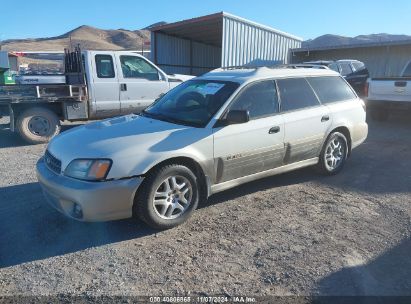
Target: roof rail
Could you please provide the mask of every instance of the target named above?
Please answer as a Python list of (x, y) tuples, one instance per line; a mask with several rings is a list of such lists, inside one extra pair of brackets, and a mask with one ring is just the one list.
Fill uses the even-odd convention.
[(314, 64), (282, 64), (284, 65), (279, 65), (274, 68), (289, 68), (293, 69), (304, 68), (321, 69), (328, 69), (330, 68), (324, 65)]

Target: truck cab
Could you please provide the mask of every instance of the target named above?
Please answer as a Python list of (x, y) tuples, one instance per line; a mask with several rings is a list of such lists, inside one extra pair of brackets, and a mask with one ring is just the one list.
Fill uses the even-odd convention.
[(161, 95), (167, 92), (172, 87), (179, 83), (176, 80), (170, 83), (169, 78), (163, 71), (150, 62), (144, 57), (135, 52), (125, 51), (87, 51), (83, 52), (89, 96), (89, 110), (90, 118), (102, 118), (139, 112), (145, 108)]
[(81, 51), (78, 46), (74, 51), (65, 51), (64, 61), (65, 73), (62, 77), (63, 83), (51, 83), (32, 85), (26, 84), (22, 85), (0, 86), (0, 115), (10, 116), (10, 131), (17, 131), (25, 141), (35, 144), (47, 142), (60, 132), (60, 121), (82, 121), (106, 118), (133, 113), (139, 113), (168, 91), (181, 83), (194, 77), (186, 75), (168, 75), (158, 67), (136, 51)]

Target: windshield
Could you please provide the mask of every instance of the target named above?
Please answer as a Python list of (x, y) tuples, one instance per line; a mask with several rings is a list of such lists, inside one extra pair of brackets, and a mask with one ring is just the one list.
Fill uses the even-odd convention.
[(142, 115), (157, 119), (179, 124), (187, 125), (197, 127), (205, 127), (210, 120), (232, 94), (238, 88), (239, 84), (237, 83), (225, 81), (197, 80), (191, 80), (181, 84), (169, 92), (142, 112)]

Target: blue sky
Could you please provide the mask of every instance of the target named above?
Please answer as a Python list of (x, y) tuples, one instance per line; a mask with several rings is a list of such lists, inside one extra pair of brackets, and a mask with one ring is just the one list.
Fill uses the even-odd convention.
[(23, 1), (11, 1), (3, 0), (0, 6), (1, 16), (0, 39), (47, 37), (60, 35), (76, 27), (84, 24), (105, 29), (138, 29), (159, 21), (171, 22), (221, 11), (225, 11), (256, 22), (261, 23), (306, 39), (312, 38), (328, 33), (350, 36), (374, 33), (406, 34), (411, 35), (411, 1), (403, 0), (380, 1), (376, 0), (345, 0), (341, 1), (323, 0), (283, 0), (279, 1), (259, 0), (176, 0), (172, 1), (160, 0), (137, 1), (121, 0), (113, 1), (83, 0), (53, 1), (47, 0)]

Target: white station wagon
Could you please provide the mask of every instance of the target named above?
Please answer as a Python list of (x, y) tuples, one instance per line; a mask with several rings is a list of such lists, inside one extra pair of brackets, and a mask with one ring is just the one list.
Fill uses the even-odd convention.
[(309, 166), (317, 166), (320, 171), (329, 175), (338, 173), (343, 167), (352, 150), (366, 139), (368, 130), (364, 105), (353, 90), (339, 74), (330, 70), (304, 69), (272, 69), (264, 67), (254, 69), (216, 70), (181, 84), (166, 94), (138, 115), (131, 115), (100, 121), (72, 129), (54, 138), (49, 144), (45, 155), (37, 162), (37, 175), (46, 197), (50, 204), (69, 217), (84, 221), (102, 221), (128, 218), (136, 214), (152, 227), (162, 229), (173, 227), (186, 221), (200, 202), (213, 194), (256, 179)]

